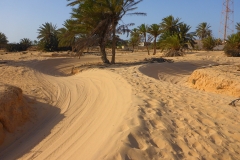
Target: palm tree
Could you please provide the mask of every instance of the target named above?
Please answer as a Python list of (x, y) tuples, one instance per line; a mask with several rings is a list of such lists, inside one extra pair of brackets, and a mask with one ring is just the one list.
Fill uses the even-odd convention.
[(50, 23), (46, 22), (46, 23), (39, 27), (38, 32), (38, 37), (37, 37), (40, 41), (40, 47), (45, 50), (48, 51), (53, 51), (57, 50), (58, 44), (58, 39), (57, 37), (58, 33), (57, 26), (52, 24), (53, 23)]
[(147, 41), (147, 37), (148, 25), (144, 24), (141, 24), (138, 28), (139, 33), (143, 36), (144, 40), (144, 45), (146, 45), (146, 48), (148, 52), (148, 56), (149, 54), (150, 56), (148, 46), (146, 43)]
[[(89, 0), (76, 0), (69, 4), (70, 5), (74, 5), (79, 4), (82, 11), (80, 11), (82, 17), (81, 20), (85, 21), (81, 24), (87, 25), (90, 25), (91, 31), (86, 38), (91, 39), (99, 39), (100, 46), (102, 54), (104, 55), (105, 49), (105, 43), (108, 36), (109, 38), (109, 34), (112, 34), (112, 58), (111, 63), (115, 63), (115, 59), (116, 37), (116, 27), (123, 16), (127, 14), (127, 12), (132, 11), (136, 9), (136, 5), (142, 1), (143, 0)], [(139, 15), (146, 15), (143, 13), (128, 13), (128, 15), (138, 14)], [(89, 22), (93, 20), (91, 19), (94, 19), (95, 24), (91, 22)], [(87, 45), (87, 42), (84, 43)], [(108, 62), (107, 60), (106, 63)]]
[(179, 51), (181, 48), (181, 43), (178, 35), (176, 34), (171, 36), (170, 36), (165, 39), (163, 39), (159, 41), (160, 45), (160, 49), (161, 47), (162, 51), (165, 50), (167, 51), (164, 56), (170, 57), (175, 56), (183, 56), (183, 52), (179, 52)]
[(237, 23), (236, 25), (236, 29), (239, 34), (240, 32), (240, 23)]
[(63, 25), (64, 27), (59, 29), (58, 31), (59, 31), (58, 35), (59, 41), (59, 46), (62, 47), (72, 47), (72, 51), (76, 50), (75, 49), (74, 45), (75, 45), (76, 34), (72, 28), (72, 25), (70, 25), (76, 21), (72, 20), (68, 19), (70, 20), (66, 20)]
[(210, 26), (211, 27), (208, 23), (207, 25), (207, 22), (203, 22), (199, 24), (196, 29), (196, 34), (201, 40), (208, 37), (209, 36), (211, 36), (212, 30), (210, 30)]
[(31, 40), (27, 38), (24, 38), (20, 40), (20, 44), (22, 48), (22, 50), (28, 50), (26, 49), (32, 45), (32, 41)]
[(153, 36), (154, 38), (154, 50), (153, 55), (157, 54), (156, 53), (156, 40), (158, 36), (162, 33), (162, 31), (160, 27), (161, 26), (157, 24), (153, 24), (151, 25), (150, 25), (147, 31), (147, 32)]
[(4, 33), (0, 32), (0, 48), (8, 43), (7, 37), (6, 37)]
[(240, 34), (233, 34), (229, 36), (228, 37), (226, 41), (226, 43), (224, 47), (224, 51), (227, 56), (236, 57), (240, 57)]
[(140, 34), (138, 29), (137, 28), (133, 28), (135, 29), (132, 29), (130, 33), (130, 37), (129, 44), (132, 45), (133, 49), (134, 52), (134, 48), (136, 45), (137, 47), (140, 41)]
[(128, 40), (128, 44), (132, 46), (133, 50), (131, 51), (134, 51), (135, 45), (136, 47), (139, 43), (139, 38), (137, 37), (130, 37), (129, 42)]
[(115, 57), (116, 39), (116, 27), (123, 16), (128, 15), (146, 15), (145, 13), (141, 13), (137, 12), (133, 13), (128, 13), (127, 15), (127, 12), (137, 9), (136, 5), (142, 1), (143, 0), (100, 0), (100, 6), (98, 7), (104, 7), (105, 11), (109, 13), (109, 17), (111, 21), (111, 27), (113, 40), (112, 41), (112, 58), (111, 63), (115, 63)]
[(178, 32), (178, 26), (183, 22), (180, 22), (180, 18), (176, 18), (176, 19), (171, 15), (169, 16), (168, 16), (162, 19), (162, 22), (160, 24), (161, 29), (165, 32), (169, 34), (171, 36)]
[(140, 37), (140, 33), (138, 29), (137, 28), (133, 28), (130, 33), (130, 36), (133, 37)]
[(90, 46), (98, 44), (100, 47), (101, 58), (104, 64), (105, 63), (110, 63), (107, 57), (106, 51), (105, 49), (107, 40), (106, 39), (108, 35), (109, 30), (110, 26), (106, 23), (110, 20), (105, 18), (109, 15), (106, 13), (104, 13), (103, 8), (99, 7), (97, 7), (96, 3), (92, 0), (87, 0), (83, 1), (79, 0), (77, 0), (68, 4), (68, 6), (73, 6), (78, 5), (77, 9), (73, 7), (71, 15), (75, 22), (71, 26), (75, 28), (77, 34), (81, 36), (80, 37), (76, 42), (75, 48), (76, 46), (77, 52), (80, 52), (80, 56), (84, 49)]
[[(195, 41), (194, 43), (195, 37), (195, 32), (190, 32), (188, 31), (192, 28), (190, 26), (184, 23), (183, 22), (179, 23), (179, 20), (174, 21), (177, 22), (174, 28), (170, 30), (171, 29), (165, 29), (159, 40), (160, 48), (167, 51), (165, 55), (166, 56), (182, 56), (185, 49), (188, 49), (189, 45), (192, 47), (194, 47)], [(174, 33), (172, 36), (171, 33)]]
[(202, 41), (203, 45), (203, 48), (206, 50), (213, 50), (213, 49), (216, 45), (216, 39), (211, 36), (207, 36), (209, 37), (203, 39)]
[(37, 39), (36, 41), (35, 39), (32, 43), (33, 45), (37, 45), (38, 43)]
[(182, 48), (183, 49), (188, 49), (188, 45), (189, 45), (193, 48), (194, 48), (195, 40), (194, 42), (196, 34), (195, 32), (189, 32), (191, 28), (190, 26), (184, 23), (180, 23), (182, 24), (179, 24), (178, 29), (178, 34)]

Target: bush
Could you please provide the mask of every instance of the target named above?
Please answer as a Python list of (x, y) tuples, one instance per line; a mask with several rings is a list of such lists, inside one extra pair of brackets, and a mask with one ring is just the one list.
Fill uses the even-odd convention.
[(20, 43), (12, 43), (6, 44), (5, 49), (6, 47), (6, 51), (11, 52), (26, 51), (31, 45), (31, 41), (29, 39), (25, 38), (23, 39), (22, 40), (21, 38)]
[(51, 52), (58, 51), (58, 42), (57, 37), (52, 36), (50, 39), (51, 40), (44, 40), (46, 39), (40, 40), (40, 41), (38, 45), (38, 47), (39, 49), (44, 51)]
[(20, 45), (23, 51), (26, 51), (32, 44), (31, 40), (27, 38), (24, 38), (20, 40)]
[(6, 51), (11, 52), (26, 51), (26, 46), (18, 43), (10, 43), (6, 45)]
[(164, 57), (173, 57), (180, 56), (184, 56), (184, 52), (182, 52), (179, 50), (180, 51), (176, 50), (170, 50), (163, 54)]
[(240, 49), (224, 49), (224, 53), (229, 57), (240, 57)]
[(225, 48), (224, 46), (224, 51), (227, 56), (234, 57), (240, 57), (240, 34), (233, 34), (227, 37), (229, 38), (226, 40)]
[(203, 49), (208, 51), (213, 50), (213, 49), (216, 45), (216, 41), (212, 36), (208, 36), (208, 37), (203, 39), (202, 41), (203, 45)]

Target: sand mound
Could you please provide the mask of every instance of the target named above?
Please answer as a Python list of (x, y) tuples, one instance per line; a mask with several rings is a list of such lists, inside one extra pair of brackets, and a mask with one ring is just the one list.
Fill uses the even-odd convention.
[(189, 82), (190, 86), (196, 89), (213, 92), (223, 94), (239, 97), (240, 97), (240, 72), (238, 71), (237, 70), (237, 66), (229, 65), (225, 65), (227, 66), (215, 66), (208, 68), (198, 69), (194, 71), (188, 79), (188, 84)]
[(18, 126), (23, 124), (29, 117), (29, 107), (25, 102), (23, 98), (22, 91), (20, 88), (8, 85), (0, 84), (0, 136), (0, 145), (3, 141), (5, 136), (5, 130), (9, 132), (14, 132)]

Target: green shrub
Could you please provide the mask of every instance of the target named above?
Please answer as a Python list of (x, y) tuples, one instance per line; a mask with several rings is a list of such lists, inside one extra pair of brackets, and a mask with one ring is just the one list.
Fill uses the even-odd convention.
[(6, 45), (6, 51), (9, 52), (13, 52), (24, 51), (25, 48), (23, 48), (25, 47), (18, 43), (10, 43)]
[(185, 53), (179, 50), (170, 50), (166, 51), (163, 55), (165, 57), (171, 57), (184, 56), (185, 54)]
[(240, 57), (240, 34), (233, 34), (227, 37), (229, 38), (226, 40), (225, 48), (224, 46), (224, 51), (227, 56), (234, 57)]
[(209, 50), (213, 50), (213, 49), (216, 45), (216, 38), (215, 40), (212, 36), (208, 36), (208, 37), (203, 39), (202, 41), (203, 45), (203, 49), (209, 51)]

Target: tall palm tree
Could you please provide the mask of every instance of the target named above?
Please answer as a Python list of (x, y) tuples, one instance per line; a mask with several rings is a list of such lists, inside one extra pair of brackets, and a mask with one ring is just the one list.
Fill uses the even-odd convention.
[[(95, 19), (96, 24), (91, 23), (90, 25), (92, 29), (90, 35), (89, 33), (88, 38), (93, 39), (94, 35), (96, 38), (96, 36), (104, 42), (109, 35), (110, 34), (112, 34), (112, 58), (111, 63), (115, 63), (115, 59), (116, 37), (116, 27), (124, 15), (131, 15), (135, 14), (142, 15), (146, 15), (143, 13), (127, 13), (136, 9), (136, 5), (142, 1), (143, 0), (76, 0), (69, 4), (70, 5), (74, 5), (78, 4), (81, 6), (85, 5), (85, 8), (83, 7), (81, 8), (88, 12), (80, 12), (82, 15), (82, 20), (86, 21), (88, 19)], [(103, 47), (101, 48), (102, 52), (105, 52), (105, 48)], [(84, 26), (88, 24), (84, 22)], [(90, 13), (89, 11), (90, 8), (92, 9)]]
[(148, 25), (144, 24), (140, 24), (142, 25), (138, 26), (139, 33), (143, 36), (144, 40), (144, 45), (146, 45), (146, 49), (147, 49), (148, 53), (148, 55), (150, 55), (148, 47), (148, 45), (146, 44), (147, 40), (147, 39)]
[(130, 37), (140, 37), (140, 33), (138, 29), (137, 28), (133, 28), (130, 33)]
[(137, 28), (133, 28), (135, 29), (132, 29), (130, 33), (130, 37), (129, 44), (132, 45), (133, 49), (133, 52), (136, 45), (137, 47), (140, 41), (140, 34), (138, 29)]
[(53, 51), (57, 50), (58, 44), (58, 39), (57, 37), (58, 33), (57, 26), (52, 24), (53, 23), (50, 23), (46, 22), (46, 23), (39, 27), (38, 32), (38, 37), (37, 37), (40, 41), (40, 42), (42, 49), (46, 50), (47, 51)]
[(136, 5), (142, 1), (144, 0), (100, 0), (100, 6), (98, 7), (104, 7), (105, 11), (105, 12), (109, 13), (109, 17), (111, 20), (111, 27), (113, 40), (112, 41), (112, 58), (111, 63), (115, 63), (115, 57), (116, 39), (116, 27), (123, 16), (128, 15), (145, 15), (147, 14), (138, 12), (132, 13), (127, 13), (136, 9), (137, 9)]
[(195, 32), (190, 32), (188, 31), (192, 28), (190, 26), (182, 22), (177, 24), (174, 28), (174, 33), (175, 34), (171, 35), (171, 31), (173, 34), (173, 31), (167, 30), (164, 31), (159, 40), (160, 48), (163, 50), (167, 50), (167, 53), (164, 55), (167, 56), (182, 56), (185, 49), (188, 49), (188, 46), (194, 47), (195, 41), (194, 43), (195, 37)]
[(207, 22), (203, 22), (199, 24), (196, 29), (196, 34), (201, 40), (208, 37), (209, 36), (211, 36), (212, 32), (212, 30), (210, 30), (210, 26), (211, 27), (208, 23), (207, 25)]
[(236, 25), (236, 29), (239, 34), (240, 32), (240, 23), (237, 23)]
[(194, 32), (189, 32), (191, 28), (190, 26), (184, 23), (180, 23), (182, 24), (179, 24), (178, 29), (178, 35), (181, 43), (182, 49), (186, 48), (187, 50), (188, 46), (189, 45), (193, 48), (195, 43), (195, 39), (196, 33)]
[(76, 33), (72, 27), (72, 25), (70, 25), (76, 21), (69, 19), (65, 21), (63, 25), (64, 27), (59, 29), (58, 31), (59, 31), (58, 35), (59, 41), (59, 46), (64, 47), (72, 47), (72, 51), (76, 50), (75, 49), (75, 45)]
[(71, 26), (76, 28), (76, 33), (80, 34), (81, 35), (76, 42), (76, 46), (75, 46), (78, 52), (82, 53), (84, 49), (90, 46), (98, 44), (100, 47), (101, 58), (103, 63), (110, 63), (107, 57), (106, 51), (105, 49), (109, 30), (110, 26), (109, 25), (110, 20), (106, 19), (108, 15), (109, 14), (105, 13), (102, 7), (98, 7), (95, 2), (94, 0), (77, 0), (68, 4), (68, 6), (73, 6), (78, 5), (77, 8), (73, 8), (71, 13), (72, 17), (75, 21), (75, 23)]
[(166, 32), (171, 36), (178, 32), (178, 26), (183, 22), (180, 22), (180, 18), (175, 18), (171, 15), (169, 16), (168, 16), (162, 19), (162, 23), (161, 21), (160, 26), (164, 32)]
[(153, 36), (154, 38), (154, 50), (153, 55), (157, 54), (156, 53), (156, 40), (158, 36), (162, 33), (162, 31), (160, 27), (161, 26), (157, 24), (153, 24), (149, 26), (147, 32)]

